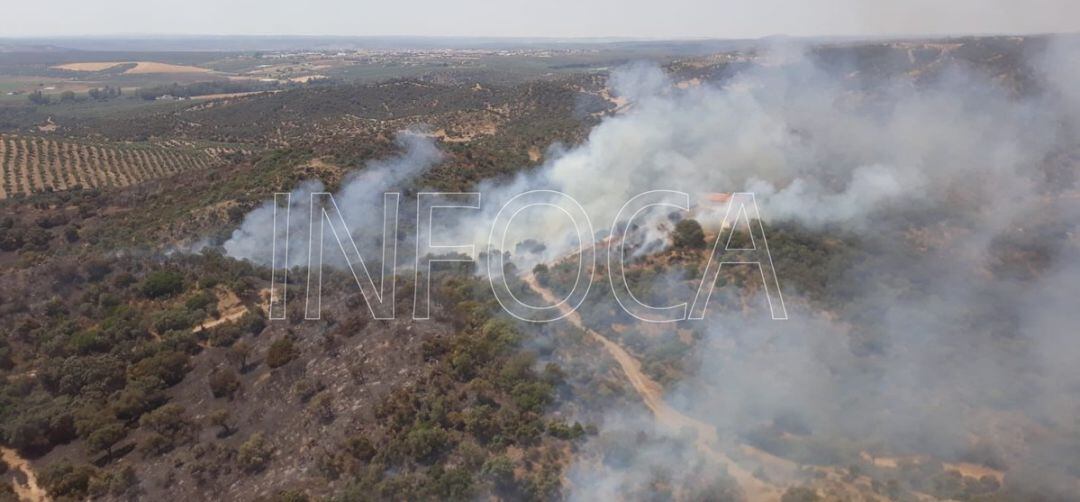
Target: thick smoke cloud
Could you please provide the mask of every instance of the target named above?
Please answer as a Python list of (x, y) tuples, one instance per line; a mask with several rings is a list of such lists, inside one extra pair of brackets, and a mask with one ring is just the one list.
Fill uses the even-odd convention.
[[(555, 154), (547, 164), (508, 183), (482, 185), (485, 213), (464, 223), (453, 235), (471, 235), (473, 244), (487, 245), (487, 225), (508, 198), (531, 189), (561, 190), (582, 204), (597, 229), (605, 229), (624, 202), (635, 195), (655, 188), (688, 192), (700, 218), (712, 224), (724, 208), (710, 207), (706, 197), (712, 192), (755, 191), (767, 220), (796, 220), (814, 229), (835, 223), (851, 228), (864, 228), (879, 214), (916, 207), (927, 211), (961, 203), (987, 210), (978, 216), (1008, 224), (1011, 216), (1021, 210), (1016, 203), (1032, 199), (1040, 181), (1032, 169), (1054, 149), (1060, 107), (1042, 101), (1010, 99), (1009, 92), (978, 76), (954, 72), (927, 87), (918, 88), (900, 83), (881, 89), (871, 98), (852, 90), (841, 77), (823, 72), (790, 48), (785, 49), (787, 64), (761, 67), (742, 73), (722, 87), (707, 85), (678, 89), (659, 68), (637, 64), (617, 71), (610, 79), (616, 93), (632, 102), (629, 112), (608, 119), (596, 127), (583, 145)], [(568, 221), (551, 210), (531, 209), (521, 213), (510, 231), (514, 243), (532, 238), (548, 244), (548, 257), (568, 252)], [(1075, 93), (1072, 86), (1062, 85), (1063, 91)]]
[[(714, 310), (694, 351), (694, 370), (666, 394), (672, 404), (716, 426), (722, 437), (763, 447), (802, 462), (843, 463), (864, 448), (886, 456), (931, 455), (946, 461), (967, 461), (1002, 468), (1014, 496), (1070, 497), (1079, 488), (1080, 384), (1077, 300), (1080, 264), (1076, 227), (1080, 214), (1075, 159), (1061, 153), (1077, 151), (1079, 50), (1066, 40), (1031, 59), (1043, 92), (1021, 97), (979, 72), (950, 71), (932, 84), (915, 86), (902, 78), (870, 93), (852, 91), (842, 76), (825, 73), (805, 59), (741, 74), (722, 88), (673, 89), (656, 70), (637, 68), (612, 80), (634, 102), (632, 111), (597, 127), (588, 144), (555, 161), (539, 178), (575, 193), (627, 193), (660, 186), (690, 191), (756, 191), (763, 215), (771, 222), (795, 221), (804, 229), (857, 234), (869, 253), (834, 280), (851, 289), (842, 303), (824, 306), (788, 287), (791, 321), (773, 322), (765, 311)], [(597, 490), (649, 466), (681, 461), (674, 453), (663, 460), (640, 459), (581, 482), (582, 490)], [(592, 210), (610, 213), (612, 201), (588, 199)], [(617, 414), (610, 421), (617, 428), (626, 422)]]
[[(495, 215), (510, 198), (530, 190), (558, 190), (582, 204), (602, 239), (625, 200), (648, 190), (669, 189), (690, 193), (695, 217), (714, 230), (724, 207), (709, 204), (710, 192), (755, 191), (763, 219), (825, 234), (857, 235), (866, 253), (832, 281), (846, 285), (844, 301), (825, 305), (789, 286), (785, 293), (792, 320), (774, 323), (766, 313), (711, 309), (702, 340), (694, 347), (694, 369), (666, 394), (672, 404), (717, 427), (723, 439), (777, 449), (789, 448), (769, 440), (777, 432), (808, 438), (804, 452), (780, 451), (808, 462), (845, 462), (852, 454), (837, 445), (891, 455), (931, 454), (947, 460), (967, 460), (1008, 468), (1012, 477), (1035, 469), (1050, 477), (1040, 489), (1069, 494), (1080, 468), (1069, 452), (1079, 451), (1080, 379), (1075, 361), (1080, 347), (1073, 334), (1080, 321), (1075, 304), (1080, 271), (1076, 224), (1080, 220), (1075, 161), (1080, 120), (1080, 51), (1066, 40), (1030, 60), (1042, 92), (1025, 96), (977, 71), (948, 70), (929, 83), (901, 77), (868, 91), (852, 84), (843, 72), (825, 71), (788, 46), (774, 64), (752, 67), (722, 84), (680, 88), (658, 68), (639, 64), (618, 70), (610, 79), (616, 93), (631, 102), (626, 112), (603, 120), (582, 145), (552, 152), (546, 165), (508, 181), (481, 183), (482, 210), (450, 224), (436, 241), (486, 246)], [(372, 230), (366, 241), (381, 233), (382, 191), (423, 171), (439, 158), (429, 141), (406, 136), (407, 154), (371, 167), (346, 184), (336, 198), (351, 227)], [(551, 208), (520, 212), (510, 229), (507, 248), (519, 265), (556, 260), (577, 247), (568, 222)], [(662, 465), (684, 465), (693, 454), (683, 447), (652, 445), (597, 472), (581, 464), (571, 470), (579, 499), (612, 495), (614, 488)], [(232, 256), (268, 263), (273, 207), (268, 205), (250, 214), (225, 247)], [(322, 188), (314, 183), (300, 187), (293, 198), (294, 249), (306, 250), (307, 194)], [(617, 410), (605, 425), (606, 430), (641, 427)], [(645, 226), (659, 239), (671, 219), (656, 213)], [(290, 255), (290, 266), (307, 262), (303, 252)], [(1034, 430), (1044, 439), (1028, 440)]]
[[(369, 162), (365, 169), (349, 174), (334, 198), (341, 215), (349, 228), (362, 256), (379, 256), (384, 218), (384, 193), (398, 191), (407, 182), (419, 176), (436, 164), (442, 156), (431, 137), (404, 131), (396, 137), (397, 145), (404, 151), (398, 156)], [(247, 215), (242, 224), (224, 244), (224, 249), (229, 256), (265, 265), (271, 265), (275, 208), (272, 200)], [(320, 181), (312, 180), (303, 183), (291, 193), (289, 211), (289, 242), (288, 267), (307, 265), (312, 193), (325, 192), (325, 188)], [(323, 249), (332, 250), (324, 255), (327, 265), (344, 266), (344, 256), (339, 252), (331, 251), (338, 249), (328, 231)]]

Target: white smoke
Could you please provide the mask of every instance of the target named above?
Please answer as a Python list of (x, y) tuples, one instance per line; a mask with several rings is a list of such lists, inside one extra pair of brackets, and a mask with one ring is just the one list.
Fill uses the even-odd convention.
[[(431, 137), (409, 132), (398, 133), (396, 140), (403, 152), (398, 156), (369, 162), (365, 168), (347, 176), (340, 189), (333, 197), (342, 217), (351, 230), (353, 239), (363, 256), (379, 256), (369, 252), (380, 249), (384, 217), (384, 193), (401, 189), (401, 185), (419, 176), (436, 164), (443, 157)], [(270, 266), (272, 260), (275, 208), (272, 200), (248, 214), (241, 225), (223, 245), (228, 256)], [(277, 263), (278, 267), (303, 266), (307, 264), (308, 241), (311, 218), (311, 194), (325, 191), (324, 185), (318, 179), (304, 182), (291, 193), (288, 211), (289, 215), (288, 263)], [(341, 253), (327, 252), (325, 258), (328, 264), (345, 265)], [(337, 250), (337, 243), (325, 242), (324, 249)], [(284, 208), (280, 208), (279, 218), (284, 218)]]
[[(721, 435), (756, 444), (800, 463), (840, 465), (859, 461), (860, 449), (878, 448), (891, 455), (930, 455), (949, 461), (969, 461), (1007, 468), (1008, 499), (1071, 500), (1079, 488), (1080, 376), (1075, 361), (1080, 347), (1074, 334), (1080, 319), (1074, 307), (1080, 248), (1076, 235), (1080, 205), (1076, 194), (1080, 73), (1076, 43), (1052, 43), (1046, 53), (1032, 58), (1043, 93), (1018, 96), (999, 81), (975, 72), (949, 71), (933, 83), (919, 85), (899, 79), (869, 93), (849, 89), (842, 76), (825, 73), (806, 60), (744, 73), (720, 88), (675, 89), (655, 83), (657, 69), (612, 81), (642, 83), (625, 93), (636, 99), (630, 112), (601, 124), (585, 145), (552, 162), (537, 178), (583, 196), (602, 215), (627, 194), (654, 188), (675, 188), (700, 196), (703, 192), (754, 191), (766, 220), (798, 222), (798, 228), (858, 235), (868, 252), (828, 281), (849, 288), (844, 300), (827, 311), (789, 287), (785, 294), (792, 320), (776, 323), (763, 311), (712, 310), (687, 376), (667, 390), (668, 401), (689, 415), (714, 424)], [(590, 471), (588, 465), (575, 465), (571, 472), (592, 472), (579, 486), (587, 494), (669, 462), (686, 462), (679, 453), (660, 459), (644, 457), (618, 470)], [(907, 233), (913, 229), (938, 234), (924, 250)], [(1033, 256), (1013, 255), (1002, 243), (1016, 243)], [(1027, 266), (1033, 278), (1011, 276)], [(608, 201), (587, 193), (618, 194)], [(600, 329), (617, 321), (593, 319)]]
[[(893, 85), (871, 99), (847, 88), (843, 79), (820, 70), (806, 58), (794, 58), (788, 48), (785, 66), (757, 68), (739, 75), (721, 87), (708, 84), (681, 90), (656, 66), (632, 65), (615, 72), (610, 80), (616, 94), (632, 101), (627, 113), (608, 118), (592, 130), (586, 143), (557, 154), (540, 168), (505, 183), (482, 183), (484, 213), (463, 223), (453, 235), (470, 235), (472, 244), (486, 245), (491, 221), (507, 199), (531, 189), (563, 191), (581, 204), (597, 230), (607, 229), (623, 202), (647, 190), (666, 189), (688, 192), (704, 218), (724, 212), (707, 210), (707, 194), (715, 192), (755, 191), (766, 220), (796, 220), (815, 229), (834, 223), (857, 229), (872, 221), (874, 214), (914, 207), (929, 211), (942, 205), (1008, 206), (1010, 200), (1023, 200), (1034, 194), (1036, 182), (1029, 167), (1039, 164), (1054, 147), (1053, 127), (1061, 112), (1042, 101), (1010, 99), (1009, 91), (983, 79), (956, 72), (929, 87), (917, 89), (910, 85)], [(569, 221), (554, 211), (532, 208), (519, 214), (510, 231), (510, 243), (533, 239), (547, 244), (551, 257), (569, 251)]]

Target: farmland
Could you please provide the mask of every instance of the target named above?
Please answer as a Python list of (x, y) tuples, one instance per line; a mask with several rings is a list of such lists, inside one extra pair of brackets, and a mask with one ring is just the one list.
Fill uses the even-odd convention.
[(48, 137), (0, 135), (0, 199), (52, 191), (125, 187), (149, 180), (174, 176), (188, 171), (209, 169), (223, 162), (222, 156), (239, 152), (234, 149), (222, 147), (196, 148), (194, 144), (178, 142), (113, 145), (102, 143), (78, 142), (58, 140)]

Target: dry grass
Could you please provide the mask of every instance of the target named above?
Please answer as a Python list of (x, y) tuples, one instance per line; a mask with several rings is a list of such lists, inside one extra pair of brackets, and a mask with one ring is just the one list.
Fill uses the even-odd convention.
[(73, 71), (92, 72), (102, 71), (126, 63), (122, 62), (85, 62), (83, 63), (72, 63), (54, 66), (50, 68)]
[(194, 66), (184, 65), (177, 65), (165, 63), (144, 61), (129, 61), (125, 62), (92, 62), (72, 63), (54, 66), (52, 68), (72, 71), (89, 72), (94, 72), (106, 70), (120, 65), (129, 64), (135, 64), (135, 66), (124, 71), (124, 74), (169, 74), (192, 73), (209, 73), (211, 70)]
[(209, 73), (210, 70), (203, 68), (193, 66), (177, 65), (153, 62), (137, 62), (135, 67), (129, 69), (124, 72), (126, 74), (138, 74), (161, 73), (171, 74), (182, 73)]

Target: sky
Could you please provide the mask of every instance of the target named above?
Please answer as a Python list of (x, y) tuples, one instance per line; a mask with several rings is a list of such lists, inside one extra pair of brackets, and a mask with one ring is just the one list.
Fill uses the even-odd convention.
[(0, 38), (29, 36), (214, 34), (219, 35), (293, 35), (545, 37), (706, 38), (755, 38), (773, 35), (810, 36), (827, 35), (850, 36), (1072, 32), (1080, 31), (1080, 0), (529, 0), (402, 0), (392, 1), (302, 0), (188, 0), (168, 3), (151, 0), (54, 0), (44, 3), (2, 0), (0, 10)]

